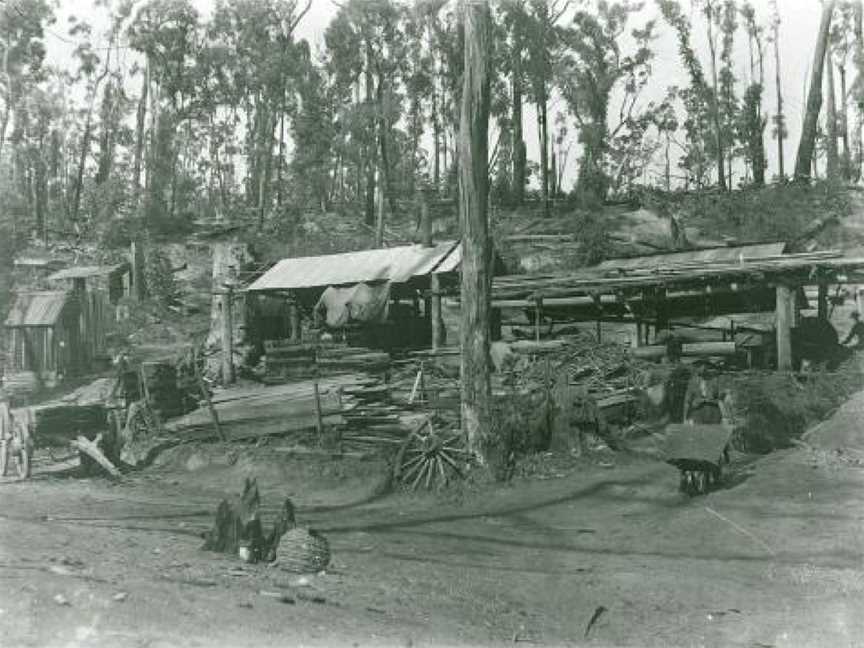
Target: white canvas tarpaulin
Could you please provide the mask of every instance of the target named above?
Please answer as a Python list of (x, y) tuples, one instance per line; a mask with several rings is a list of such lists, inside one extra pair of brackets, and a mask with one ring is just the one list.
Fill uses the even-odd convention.
[(324, 291), (315, 307), (316, 316), (325, 318), (326, 324), (329, 328), (339, 328), (353, 322), (372, 323), (382, 323), (387, 320), (389, 308), (390, 290), (390, 281), (374, 285), (360, 283), (347, 287), (338, 288), (331, 286)]

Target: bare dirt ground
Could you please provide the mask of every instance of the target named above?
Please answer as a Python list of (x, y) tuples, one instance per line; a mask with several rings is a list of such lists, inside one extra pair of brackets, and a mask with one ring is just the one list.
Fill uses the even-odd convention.
[[(185, 448), (168, 454), (162, 463), (119, 484), (38, 470), (30, 482), (0, 481), (0, 646), (91, 646), (103, 648), (191, 646), (402, 646), (519, 645), (656, 646), (857, 646), (864, 638), (864, 393), (807, 436), (805, 445), (743, 464), (734, 485), (705, 497), (688, 499), (677, 492), (677, 472), (665, 464), (622, 452), (608, 468), (586, 459), (561, 470), (556, 476), (441, 495), (379, 494), (384, 467), (379, 461), (312, 459), (268, 452), (236, 454), (221, 448)], [(327, 573), (303, 581), (274, 567), (251, 565), (198, 550), (221, 493), (240, 491), (243, 475), (257, 473), (265, 504), (275, 506), (287, 494), (298, 504), (300, 522), (322, 530), (330, 540), (335, 560)], [(587, 623), (602, 605), (602, 611), (586, 636)]]

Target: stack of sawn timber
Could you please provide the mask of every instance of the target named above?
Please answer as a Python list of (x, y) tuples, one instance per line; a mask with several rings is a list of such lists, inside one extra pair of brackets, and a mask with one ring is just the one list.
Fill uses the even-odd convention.
[[(322, 426), (339, 425), (343, 423), (339, 382), (326, 381), (319, 385), (317, 404), (314, 383), (306, 382), (266, 387), (240, 387), (223, 390), (212, 396), (212, 403), (219, 421), (219, 426), (226, 439), (230, 441), (247, 439), (271, 435), (302, 432), (316, 429), (320, 412)], [(188, 440), (216, 438), (216, 433), (213, 418), (209, 408), (204, 406), (166, 424), (165, 428)], [(351, 382), (352, 377), (346, 377), (343, 382)]]

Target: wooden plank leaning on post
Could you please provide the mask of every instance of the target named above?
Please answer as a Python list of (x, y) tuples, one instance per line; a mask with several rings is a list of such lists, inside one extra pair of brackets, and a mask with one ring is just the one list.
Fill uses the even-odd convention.
[(221, 427), (217, 411), (212, 402), (209, 392), (206, 388), (197, 361), (197, 355), (194, 348), (191, 350), (192, 356), (191, 360), (196, 383), (203, 399), (204, 399), (211, 417), (215, 433), (221, 442), (227, 442), (227, 438)]

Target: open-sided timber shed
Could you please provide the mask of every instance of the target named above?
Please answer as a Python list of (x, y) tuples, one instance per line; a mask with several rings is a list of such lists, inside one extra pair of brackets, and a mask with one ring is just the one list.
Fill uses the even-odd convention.
[(283, 337), (300, 338), (300, 313), (312, 314), (325, 292), (340, 289), (348, 300), (353, 287), (366, 286), (367, 292), (386, 289), (386, 298), (389, 302), (388, 323), (381, 322), (379, 337), (396, 346), (413, 346), (431, 341), (434, 346), (442, 341), (441, 294), (458, 290), (458, 272), (461, 262), (461, 245), (457, 240), (428, 245), (411, 245), (316, 256), (282, 259), (247, 287), (247, 307), (253, 312), (250, 321), (258, 322), (254, 337), (268, 339)]
[(804, 286), (818, 285), (818, 313), (820, 318), (827, 318), (828, 285), (864, 282), (864, 256), (845, 256), (841, 251), (823, 251), (795, 254), (776, 253), (776, 249), (744, 246), (740, 248), (715, 248), (711, 251), (689, 251), (676, 258), (665, 255), (629, 260), (613, 260), (603, 265), (562, 273), (497, 277), (493, 279), (493, 306), (532, 308), (541, 316), (545, 308), (573, 308), (592, 313), (595, 320), (611, 319), (653, 325), (658, 329), (665, 329), (676, 308), (683, 313), (689, 300), (724, 296), (734, 300), (737, 294), (761, 295), (759, 299), (773, 299), (778, 369), (787, 370), (792, 368), (791, 333), (802, 305)]

